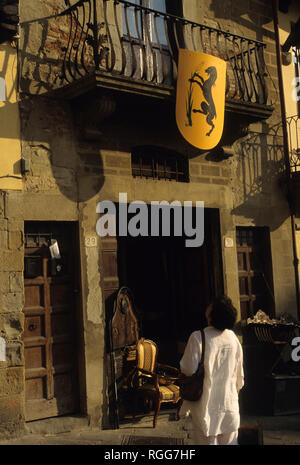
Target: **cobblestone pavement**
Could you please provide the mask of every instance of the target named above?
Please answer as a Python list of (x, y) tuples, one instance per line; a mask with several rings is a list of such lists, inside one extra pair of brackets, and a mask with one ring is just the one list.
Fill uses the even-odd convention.
[[(178, 438), (182, 440), (184, 444), (192, 444), (189, 438), (189, 429), (185, 420), (175, 421), (173, 412), (161, 414), (156, 428), (152, 428), (152, 417), (146, 417), (139, 419), (134, 423), (129, 421), (120, 425), (120, 429), (116, 430), (108, 430), (93, 429), (89, 428), (86, 421), (74, 425), (73, 417), (50, 419), (29, 424), (27, 433), (19, 438), (0, 440), (0, 445), (96, 445), (122, 445), (128, 436), (140, 436), (145, 437), (145, 442), (151, 438)], [(300, 415), (288, 415), (290, 416), (270, 417), (242, 417), (241, 422), (242, 425), (260, 425), (263, 431), (263, 439), (264, 445), (300, 445)], [(151, 444), (155, 446), (155, 439), (151, 439)]]

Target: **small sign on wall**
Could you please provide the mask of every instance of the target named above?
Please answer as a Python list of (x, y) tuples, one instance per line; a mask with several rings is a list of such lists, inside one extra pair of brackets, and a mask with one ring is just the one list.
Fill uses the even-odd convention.
[(225, 237), (225, 247), (228, 248), (232, 248), (234, 246), (234, 242), (232, 238), (230, 237)]
[(97, 237), (95, 236), (88, 236), (87, 238), (86, 236), (85, 242), (85, 246), (88, 247), (96, 247), (97, 245)]
[(0, 337), (0, 361), (6, 361), (6, 342), (4, 338)]

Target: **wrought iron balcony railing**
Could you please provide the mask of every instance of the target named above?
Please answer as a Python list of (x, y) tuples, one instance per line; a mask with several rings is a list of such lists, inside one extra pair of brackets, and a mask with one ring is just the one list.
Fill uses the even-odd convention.
[(286, 122), (287, 126), (289, 143), (290, 161), (290, 167), (292, 173), (298, 171), (300, 172), (300, 120), (298, 115), (287, 118)]
[[(54, 16), (39, 21), (43, 28), (37, 54), (41, 59), (36, 61), (36, 69), (32, 73), (27, 61), (34, 60), (35, 54), (31, 47), (29, 55), (26, 49), (30, 43), (30, 22), (23, 23), (23, 61), (24, 75), (46, 76), (58, 87), (69, 84), (94, 72), (116, 76), (126, 81), (142, 82), (157, 88), (172, 88), (176, 82), (178, 49), (183, 48), (211, 54), (226, 60), (227, 68), (226, 98), (245, 103), (266, 105), (268, 98), (265, 78), (264, 43), (171, 15), (165, 12), (160, 12), (123, 0), (80, 0), (71, 6), (70, 0), (65, 0), (68, 9)], [(49, 62), (56, 71), (56, 78), (50, 77), (51, 72), (40, 72)]]
[[(287, 118), (286, 123), (288, 139), (289, 157), (290, 169), (291, 174), (298, 172), (300, 173), (300, 119), (298, 115), (294, 115)], [(282, 126), (281, 122), (277, 124), (270, 128), (270, 135), (274, 137), (273, 142), (275, 147), (276, 146), (278, 151), (280, 148), (282, 153), (283, 149), (283, 143)]]

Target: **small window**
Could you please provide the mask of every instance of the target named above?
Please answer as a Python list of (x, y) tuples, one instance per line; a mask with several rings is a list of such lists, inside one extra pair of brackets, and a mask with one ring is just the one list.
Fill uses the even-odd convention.
[(154, 146), (138, 146), (132, 152), (132, 175), (136, 177), (159, 180), (183, 182), (189, 182), (188, 159), (180, 154), (170, 150)]

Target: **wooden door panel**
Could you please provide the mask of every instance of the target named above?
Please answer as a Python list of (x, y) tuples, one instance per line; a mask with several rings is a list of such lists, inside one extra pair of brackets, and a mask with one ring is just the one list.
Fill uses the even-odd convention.
[(72, 319), (70, 314), (58, 313), (53, 313), (51, 316), (51, 330), (52, 334), (58, 336), (62, 335), (67, 334), (72, 326)]
[(25, 338), (29, 338), (44, 337), (45, 335), (45, 330), (44, 315), (29, 315), (25, 317), (24, 332), (24, 336)]
[(53, 350), (53, 367), (55, 368), (56, 365), (71, 365), (73, 361), (72, 344), (70, 343), (53, 343), (52, 352)]
[(50, 289), (50, 304), (52, 307), (56, 306), (65, 305), (69, 305), (70, 301), (70, 297), (72, 300), (72, 291), (73, 291), (70, 287), (70, 283), (66, 282), (68, 283), (61, 283), (51, 284)]
[(26, 382), (25, 396), (27, 401), (39, 399), (43, 399), (45, 395), (45, 379), (40, 377), (41, 378), (37, 378), (27, 379)]
[(26, 367), (30, 367), (29, 370), (31, 370), (37, 368), (45, 368), (46, 366), (46, 361), (45, 363), (46, 358), (45, 353), (45, 346), (38, 345), (40, 346), (28, 347), (25, 346), (24, 352), (25, 358), (25, 365)]
[(45, 233), (42, 237), (37, 234), (34, 240), (26, 238), (24, 288), (25, 286), (25, 303), (24, 310), (25, 320), (23, 337), (25, 356), (25, 375), (26, 417), (27, 421), (55, 416), (75, 412), (78, 404), (77, 379), (77, 357), (75, 339), (75, 307), (73, 295), (74, 287), (74, 277), (70, 272), (74, 267), (68, 265), (68, 255), (71, 259), (73, 251), (68, 249), (71, 242), (69, 233), (65, 231), (65, 238), (62, 232), (59, 243), (63, 257), (63, 273), (50, 258), (49, 248), (50, 240)]
[(56, 397), (49, 399), (41, 398), (43, 399), (28, 399), (26, 403), (26, 420), (29, 415), (30, 421), (37, 420), (43, 418), (48, 418), (57, 416), (62, 415), (62, 412), (68, 413), (72, 413), (76, 408), (77, 403), (75, 403), (74, 398), (69, 396), (64, 398), (59, 399)]
[(61, 374), (56, 374), (54, 377), (54, 393), (55, 397), (64, 397), (72, 394), (72, 377), (68, 374), (70, 373), (65, 373)]
[(43, 290), (43, 286), (40, 284), (34, 285), (30, 285), (28, 284), (25, 288), (25, 297), (26, 307), (34, 307), (38, 306), (39, 307), (43, 307), (44, 305), (43, 297), (44, 295)]

